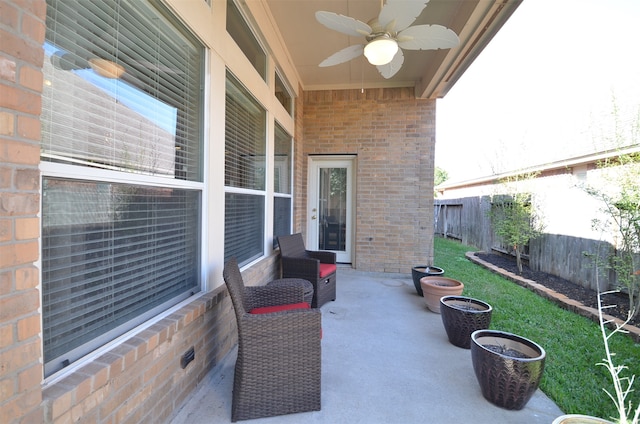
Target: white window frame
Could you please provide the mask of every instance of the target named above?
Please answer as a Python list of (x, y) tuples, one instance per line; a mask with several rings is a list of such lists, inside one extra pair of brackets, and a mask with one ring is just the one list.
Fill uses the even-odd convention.
[[(180, 179), (149, 173), (85, 166), (69, 161), (62, 163), (51, 161), (40, 161), (40, 168), (42, 181), (46, 178), (59, 178), (71, 181), (82, 181), (115, 184), (125, 184), (140, 187), (146, 187), (176, 189), (183, 189), (198, 192), (200, 199), (199, 222), (194, 223), (203, 231), (205, 227), (207, 196), (205, 179), (207, 175), (206, 162), (204, 156), (207, 151), (205, 134), (206, 128), (205, 119), (207, 102), (203, 101), (207, 96), (208, 89), (207, 76), (208, 52), (201, 42), (202, 50), (201, 62), (203, 66), (200, 76), (201, 96), (197, 120), (200, 126), (199, 133), (200, 154), (196, 157), (200, 163), (199, 180)], [(130, 322), (135, 324), (118, 328), (103, 337), (95, 337), (89, 346), (93, 353), (88, 353), (86, 348), (70, 351), (68, 356), (71, 360), (72, 366), (68, 367), (50, 364), (45, 364), (45, 375), (51, 380), (56, 378), (57, 374), (75, 368), (97, 352), (111, 346), (127, 334), (138, 331), (156, 321), (160, 319), (162, 315), (178, 307), (179, 302), (187, 298), (190, 294), (183, 294), (170, 303), (161, 305), (143, 314)], [(205, 250), (206, 240), (202, 239), (199, 243), (198, 251), (195, 259), (199, 267), (197, 287), (190, 295), (205, 288), (205, 271), (202, 265), (206, 254)], [(45, 202), (45, 196), (41, 196), (41, 202)], [(42, 261), (38, 264), (42, 271)], [(170, 13), (166, 10), (157, 13)]]

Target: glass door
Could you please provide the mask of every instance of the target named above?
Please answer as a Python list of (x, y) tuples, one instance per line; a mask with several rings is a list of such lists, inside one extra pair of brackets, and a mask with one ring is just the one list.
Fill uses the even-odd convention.
[(313, 249), (333, 251), (337, 253), (337, 261), (343, 263), (351, 263), (352, 222), (352, 212), (353, 180), (352, 173), (354, 157), (342, 159), (321, 157), (311, 157), (310, 161), (309, 196), (309, 238), (307, 242)]

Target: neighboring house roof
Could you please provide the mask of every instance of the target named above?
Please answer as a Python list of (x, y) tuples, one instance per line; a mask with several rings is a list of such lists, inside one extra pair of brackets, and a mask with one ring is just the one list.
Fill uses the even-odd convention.
[[(365, 43), (364, 37), (353, 37), (330, 30), (316, 21), (315, 12), (324, 10), (351, 17), (366, 22), (378, 16), (382, 2), (378, 0), (264, 0), (259, 2), (247, 1), (243, 6), (248, 8), (253, 16), (272, 21), (278, 29), (280, 44), (269, 48), (285, 50), (292, 63), (279, 63), (278, 66), (296, 73), (304, 90), (356, 89), (394, 87), (415, 87), (416, 97), (433, 99), (443, 97), (461, 76), (522, 2), (522, 0), (431, 0), (413, 24), (438, 24), (452, 29), (460, 38), (460, 45), (456, 48), (440, 50), (406, 51), (404, 65), (393, 78), (387, 80), (380, 76), (375, 66), (369, 64), (363, 56), (339, 65), (320, 68), (318, 64), (332, 54), (348, 46)], [(259, 25), (265, 29), (269, 25)]]
[(566, 173), (572, 173), (575, 168), (581, 167), (585, 169), (596, 166), (600, 162), (606, 159), (611, 159), (622, 155), (634, 153), (640, 153), (640, 144), (635, 144), (625, 147), (601, 151), (551, 162), (488, 176), (457, 182), (445, 182), (435, 187), (436, 192), (441, 195), (448, 191), (497, 184), (507, 178), (525, 174), (539, 173), (539, 176), (545, 176)]

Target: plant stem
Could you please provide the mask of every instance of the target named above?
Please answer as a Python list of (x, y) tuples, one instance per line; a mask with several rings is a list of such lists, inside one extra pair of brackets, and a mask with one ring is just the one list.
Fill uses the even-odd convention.
[[(604, 362), (597, 364), (604, 366), (611, 375), (615, 393), (615, 397), (608, 390), (603, 389), (612, 400), (616, 408), (619, 415), (618, 424), (638, 424), (638, 420), (640, 416), (640, 405), (635, 411), (633, 419), (629, 422), (628, 414), (631, 410), (631, 403), (626, 407), (626, 399), (629, 393), (633, 391), (633, 385), (635, 376), (627, 377), (621, 377), (620, 374), (628, 367), (621, 365), (615, 365), (612, 358), (616, 354), (610, 351), (609, 340), (615, 333), (627, 333), (623, 328), (629, 321), (633, 315), (631, 311), (626, 321), (622, 324), (614, 323), (615, 327), (611, 332), (607, 333), (607, 325), (611, 323), (611, 319), (605, 321), (604, 316), (601, 295), (598, 285), (597, 295), (598, 307), (598, 314), (601, 334), (604, 342), (605, 354)], [(596, 281), (598, 279), (597, 266), (596, 268)]]

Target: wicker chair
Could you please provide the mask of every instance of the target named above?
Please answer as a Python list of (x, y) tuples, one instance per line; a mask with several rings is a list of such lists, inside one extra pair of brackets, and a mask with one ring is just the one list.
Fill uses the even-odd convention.
[(250, 313), (257, 308), (303, 302), (303, 289), (301, 285), (288, 285), (245, 287), (236, 259), (231, 259), (225, 264), (223, 276), (230, 295), (237, 319), (238, 335), (238, 353), (235, 369), (232, 404), (232, 422), (243, 420), (317, 410), (321, 409), (321, 313), (319, 309), (299, 309), (260, 314)]
[(327, 251), (312, 251), (306, 250), (302, 236), (299, 232), (291, 235), (279, 236), (277, 240), (280, 248), (282, 273), (282, 278), (300, 278), (310, 281), (314, 287), (314, 295), (312, 303), (312, 308), (318, 308), (330, 300), (336, 300), (336, 253)]

